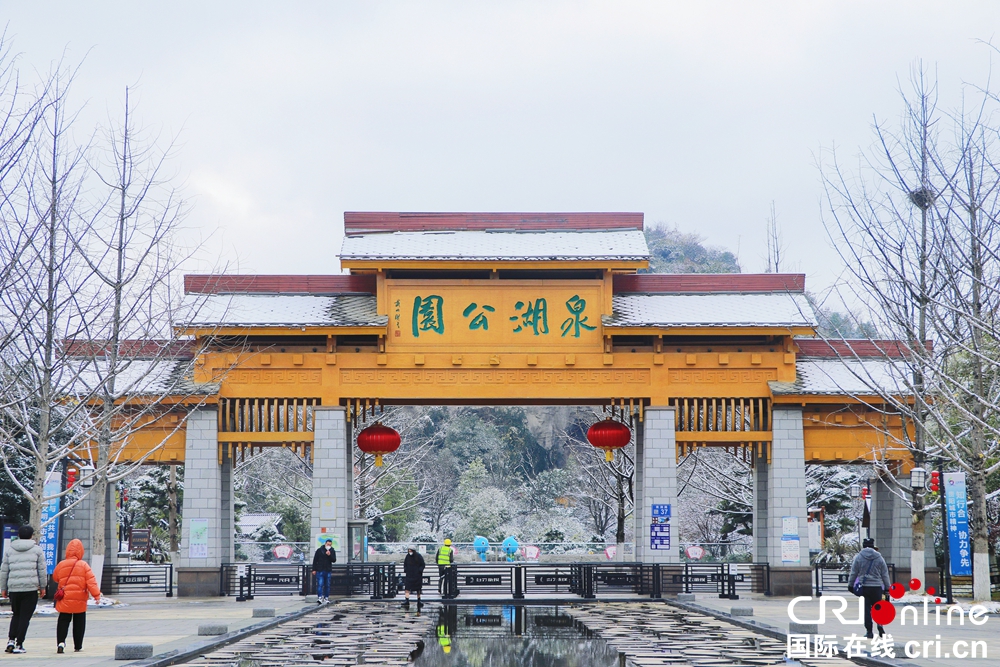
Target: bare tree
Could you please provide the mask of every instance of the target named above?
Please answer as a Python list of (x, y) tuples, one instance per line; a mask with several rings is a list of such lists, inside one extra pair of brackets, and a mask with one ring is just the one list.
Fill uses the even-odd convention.
[[(995, 317), (1000, 303), (997, 223), (1000, 218), (1000, 176), (996, 149), (995, 99), (986, 89), (977, 92), (977, 103), (948, 115), (955, 130), (949, 141), (937, 136), (936, 87), (928, 83), (926, 70), (918, 66), (912, 77), (913, 93), (904, 96), (903, 128), (895, 133), (876, 123), (880, 153), (865, 160), (860, 178), (846, 175), (836, 163), (826, 177), (833, 221), (827, 225), (848, 266), (858, 298), (867, 304), (880, 330), (898, 341), (873, 341), (884, 352), (883, 364), (864, 363), (848, 344), (839, 347), (850, 371), (881, 399), (885, 412), (902, 416), (902, 430), (884, 429), (884, 453), (893, 448), (907, 448), (918, 466), (941, 456), (968, 476), (974, 593), (977, 600), (989, 599), (988, 534), (986, 478), (1000, 468), (1000, 427), (995, 416), (1000, 405), (1000, 355)], [(913, 489), (882, 456), (875, 464), (880, 475), (913, 508), (912, 575), (923, 580), (924, 519), (932, 501), (923, 489)]]
[(171, 435), (183, 428), (184, 418), (172, 421), (159, 442), (150, 442), (141, 455), (122, 462), (121, 455), (137, 432), (153, 423), (162, 424), (165, 400), (186, 399), (187, 404), (204, 402), (206, 392), (192, 384), (193, 362), (189, 341), (177, 341), (172, 330), (178, 305), (172, 297), (170, 286), (182, 257), (171, 243), (183, 216), (184, 205), (165, 171), (171, 145), (161, 150), (136, 127), (134, 107), (126, 87), (121, 120), (110, 122), (97, 148), (87, 154), (94, 200), (86, 220), (70, 237), (73, 247), (88, 269), (99, 316), (90, 319), (82, 337), (86, 344), (74, 341), (73, 356), (85, 360), (83, 393), (91, 397), (87, 431), (96, 449), (93, 500), (95, 510), (91, 550), (96, 572), (100, 572), (105, 552), (105, 512), (108, 485), (126, 477), (158, 451)]
[(875, 121), (876, 149), (862, 158), (858, 175), (841, 168), (835, 153), (830, 154), (830, 166), (822, 168), (831, 217), (823, 221), (845, 264), (849, 279), (839, 290), (842, 301), (861, 304), (880, 333), (898, 342), (873, 341), (881, 354), (880, 363), (863, 360), (852, 346), (835, 346), (853, 376), (882, 401), (874, 410), (901, 415), (904, 425), (899, 436), (889, 429), (883, 429), (885, 444), (875, 463), (878, 473), (912, 509), (910, 576), (925, 582), (924, 543), (927, 498), (921, 490), (911, 490), (906, 480), (897, 479), (888, 455), (892, 449), (907, 449), (919, 467), (938, 451), (927, 446), (927, 419), (935, 399), (928, 378), (941, 363), (941, 356), (928, 344), (935, 305), (944, 288), (938, 260), (942, 252), (937, 233), (941, 212), (937, 202), (933, 168), (937, 145), (937, 88), (924, 67), (918, 64), (910, 75), (911, 92), (899, 90), (905, 107), (899, 130)]
[[(16, 173), (1, 181), (5, 223), (0, 233), (0, 249), (8, 280), (0, 294), (0, 320), (4, 322), (5, 344), (0, 354), (0, 374), (3, 384), (0, 424), (3, 438), (2, 454), (6, 473), (31, 503), (30, 522), (41, 529), (42, 508), (46, 503), (66, 494), (60, 483), (45, 487), (50, 476), (61, 483), (60, 462), (77, 453), (87, 438), (79, 425), (84, 421), (87, 403), (63, 400), (77, 391), (80, 369), (60, 354), (61, 341), (81, 334), (93, 316), (93, 296), (88, 287), (89, 272), (75, 252), (70, 239), (77, 227), (82, 185), (85, 179), (84, 147), (72, 145), (70, 132), (74, 117), (66, 108), (66, 93), (74, 75), (60, 66), (50, 76), (40, 117), (32, 137), (17, 162)], [(20, 482), (11, 467), (11, 459), (19, 454), (32, 460), (34, 471), (30, 487)]]
[[(564, 435), (565, 441), (574, 453), (582, 479), (581, 490), (577, 495), (578, 502), (586, 504), (594, 504), (599, 516), (602, 504), (613, 516), (615, 528), (616, 557), (621, 558), (624, 553), (623, 545), (626, 540), (626, 521), (634, 512), (635, 446), (634, 430), (632, 438), (627, 446), (616, 451), (612, 461), (606, 461), (604, 452), (597, 450), (578, 435), (582, 429), (568, 430)], [(594, 414), (595, 419), (601, 418)]]
[[(398, 452), (385, 456), (381, 467), (375, 466), (375, 457), (366, 454), (356, 447), (358, 434), (369, 422), (360, 419), (353, 431), (355, 517), (373, 519), (417, 508), (426, 496), (428, 487), (428, 476), (417, 473), (433, 450), (433, 445), (440, 441), (441, 435), (436, 429), (426, 432), (430, 420), (420, 408), (395, 407), (379, 411), (378, 421), (397, 430), (400, 434), (402, 442)], [(397, 490), (403, 493), (403, 498), (395, 498)], [(386, 500), (392, 500), (391, 506), (386, 507)], [(374, 415), (363, 419), (374, 419)]]
[(767, 222), (766, 231), (767, 251), (765, 273), (780, 273), (785, 249), (781, 239), (780, 229), (778, 225), (775, 203), (772, 200), (770, 208), (770, 214)]
[(945, 186), (940, 200), (947, 205), (947, 217), (943, 219), (941, 265), (945, 286), (933, 312), (939, 316), (933, 327), (947, 357), (938, 375), (938, 409), (930, 412), (935, 421), (930, 433), (940, 441), (945, 452), (957, 468), (967, 473), (970, 502), (968, 516), (972, 542), (974, 599), (990, 600), (989, 536), (986, 478), (1000, 467), (1000, 424), (996, 417), (1000, 404), (1000, 332), (997, 327), (997, 313), (1000, 306), (1000, 253), (1000, 152), (997, 145), (996, 109), (990, 107), (991, 97), (983, 96), (978, 102), (953, 114), (955, 133), (953, 148), (937, 164)]

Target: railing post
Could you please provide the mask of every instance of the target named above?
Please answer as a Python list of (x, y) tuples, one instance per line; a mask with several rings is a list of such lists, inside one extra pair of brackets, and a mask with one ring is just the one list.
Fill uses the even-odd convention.
[(650, 596), (651, 598), (656, 599), (662, 598), (662, 572), (660, 564), (655, 564), (650, 567), (652, 567), (652, 590)]
[(685, 562), (683, 575), (684, 581), (684, 593), (691, 593), (690, 572), (690, 564)]
[(255, 578), (253, 571), (253, 565), (248, 563), (247, 566), (247, 591), (246, 600), (254, 600)]
[(173, 597), (173, 563), (168, 564), (167, 577), (167, 582), (166, 597)]
[(596, 597), (595, 592), (595, 569), (593, 565), (581, 565), (582, 575), (582, 597), (586, 599), (592, 599)]
[(381, 593), (382, 565), (374, 565), (373, 572), (373, 582), (371, 599), (376, 600), (382, 598)]
[(512, 568), (512, 594), (514, 599), (523, 599), (526, 595), (524, 593), (526, 585), (526, 568), (522, 565), (514, 565)]
[(767, 596), (771, 596), (772, 594), (770, 584), (770, 567), (769, 563), (764, 563), (764, 568), (766, 585), (764, 594)]

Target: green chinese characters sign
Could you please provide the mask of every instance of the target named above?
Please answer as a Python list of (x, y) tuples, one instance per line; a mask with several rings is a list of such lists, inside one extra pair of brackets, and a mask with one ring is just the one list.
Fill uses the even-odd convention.
[(499, 351), (518, 349), (529, 351), (538, 348), (583, 349), (601, 349), (601, 287), (592, 283), (550, 286), (527, 281), (493, 281), (476, 284), (447, 284), (431, 283), (417, 284), (413, 281), (387, 281), (390, 326), (389, 347), (399, 350), (425, 350), (439, 348)]

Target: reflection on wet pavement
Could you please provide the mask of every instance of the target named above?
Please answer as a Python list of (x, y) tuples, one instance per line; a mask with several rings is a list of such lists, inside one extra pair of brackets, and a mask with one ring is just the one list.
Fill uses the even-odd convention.
[[(363, 664), (394, 665), (413, 664), (417, 667), (647, 667), (659, 666), (726, 667), (740, 665), (796, 665), (784, 659), (785, 643), (717, 619), (660, 603), (602, 603), (559, 606), (426, 604), (422, 610), (400, 608), (399, 602), (343, 601), (217, 650), (187, 664), (199, 667), (278, 667), (308, 665), (341, 666)], [(823, 665), (853, 664), (836, 658), (821, 660)]]

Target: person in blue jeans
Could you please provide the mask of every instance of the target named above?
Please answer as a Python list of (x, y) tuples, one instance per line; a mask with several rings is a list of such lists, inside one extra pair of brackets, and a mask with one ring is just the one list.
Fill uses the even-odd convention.
[(315, 553), (312, 566), (312, 571), (316, 578), (317, 594), (317, 603), (322, 604), (329, 602), (330, 583), (333, 563), (336, 563), (336, 554), (334, 549), (332, 540), (328, 539)]

